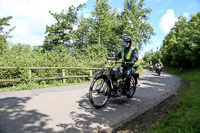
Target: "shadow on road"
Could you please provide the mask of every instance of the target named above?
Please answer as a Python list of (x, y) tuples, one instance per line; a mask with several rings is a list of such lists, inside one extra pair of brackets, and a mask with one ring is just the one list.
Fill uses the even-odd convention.
[[(90, 103), (88, 99), (89, 95), (88, 93), (83, 96), (80, 101), (77, 101), (78, 105), (79, 103), (80, 110), (84, 110), (84, 112), (88, 112), (89, 113), (75, 112), (71, 112), (71, 117), (75, 123), (71, 124), (60, 123), (58, 126), (63, 127), (64, 131), (64, 132), (71, 133), (77, 133), (82, 132), (86, 133), (90, 132), (99, 131), (103, 128), (98, 125), (105, 126), (110, 126), (111, 121), (113, 124), (113, 117), (123, 117), (123, 107), (125, 106), (129, 106), (136, 107), (134, 108), (140, 107), (141, 102), (145, 102), (141, 99), (150, 99), (148, 95), (155, 95), (163, 93), (165, 93), (165, 89), (159, 89), (164, 87), (167, 85), (165, 81), (167, 77), (161, 77), (163, 76), (157, 77), (153, 72), (150, 76), (142, 78), (139, 79), (139, 83), (141, 80), (142, 84), (142, 87), (139, 87), (139, 90), (136, 90), (136, 94), (133, 98), (129, 99), (125, 97), (115, 98), (111, 98), (105, 107), (98, 109), (94, 108)], [(141, 94), (140, 95), (140, 90), (144, 89), (142, 90), (148, 90), (145, 95)], [(156, 95), (155, 98), (159, 98)], [(156, 92), (157, 94), (154, 93)]]
[(135, 96), (133, 98), (129, 99), (126, 97), (114, 98), (110, 98), (109, 101), (105, 107), (98, 109), (93, 107), (88, 100), (89, 95), (88, 93), (82, 97), (82, 99), (83, 100), (77, 101), (79, 105), (80, 109), (84, 110), (84, 112), (89, 112), (86, 114), (87, 113), (76, 112), (72, 112), (70, 113), (71, 117), (75, 123), (71, 124), (60, 123), (58, 126), (63, 128), (65, 130), (62, 132), (71, 133), (92, 133), (95, 131), (101, 131), (103, 126), (111, 126), (114, 121), (118, 121), (114, 123), (118, 123), (119, 122), (118, 119), (112, 117), (121, 117), (122, 120), (123, 118), (123, 107), (126, 106), (136, 106), (140, 104), (141, 100), (141, 99)]
[(51, 133), (54, 131), (50, 128), (45, 128), (46, 123), (48, 120), (48, 116), (44, 114), (37, 112), (37, 110), (25, 110), (25, 106), (23, 105), (30, 99), (29, 97), (21, 98), (12, 97), (8, 98), (0, 99), (0, 133), (34, 133), (38, 132), (47, 133)]

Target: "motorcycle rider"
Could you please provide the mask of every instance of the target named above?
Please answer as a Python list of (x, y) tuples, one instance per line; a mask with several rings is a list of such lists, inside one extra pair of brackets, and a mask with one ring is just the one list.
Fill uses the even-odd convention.
[(124, 75), (125, 74), (126, 77), (125, 86), (127, 96), (129, 92), (131, 78), (132, 74), (136, 71), (136, 67), (135, 69), (133, 66), (138, 59), (138, 52), (136, 48), (132, 45), (132, 41), (131, 37), (127, 36), (125, 36), (124, 38), (123, 36), (122, 42), (123, 48), (115, 55), (115, 59), (117, 60), (122, 59), (122, 62), (126, 62), (128, 63), (123, 63), (121, 66), (121, 67), (116, 68), (115, 71), (120, 72), (118, 71), (123, 71)]
[(153, 64), (151, 60), (149, 63), (149, 70), (152, 71), (153, 71)]
[(163, 65), (161, 61), (159, 60), (161, 59), (158, 59), (158, 63), (155, 64), (156, 70), (157, 71), (158, 70), (158, 66), (161, 66), (161, 70), (162, 72)]

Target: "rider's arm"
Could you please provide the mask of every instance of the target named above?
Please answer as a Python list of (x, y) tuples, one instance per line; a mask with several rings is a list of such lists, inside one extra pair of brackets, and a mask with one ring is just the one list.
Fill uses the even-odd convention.
[(161, 67), (163, 67), (162, 61), (161, 63), (160, 61)]
[(121, 51), (119, 51), (115, 56), (116, 61), (117, 60), (121, 59)]
[(132, 56), (131, 61), (133, 64), (138, 60), (138, 51), (135, 49), (134, 49), (131, 54), (131, 58)]

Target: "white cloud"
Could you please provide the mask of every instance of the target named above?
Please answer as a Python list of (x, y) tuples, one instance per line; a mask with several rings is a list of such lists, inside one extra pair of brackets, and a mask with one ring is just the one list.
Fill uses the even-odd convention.
[(0, 0), (0, 17), (4, 17), (11, 16), (13, 17), (10, 21), (11, 26), (16, 26), (16, 27), (11, 33), (11, 35), (15, 37), (9, 40), (14, 43), (18, 43), (18, 42), (22, 43), (26, 43), (32, 45), (41, 45), (45, 35), (45, 29), (46, 25), (50, 25), (54, 22), (54, 18), (49, 14), (49, 11), (60, 13), (63, 10), (69, 9), (67, 8), (72, 5), (77, 6), (82, 3), (86, 3), (88, 1), (86, 0)]
[(174, 9), (170, 9), (166, 11), (168, 12), (164, 14), (161, 19), (159, 23), (159, 25), (161, 29), (161, 31), (165, 34), (169, 33), (170, 30), (174, 25), (177, 20), (177, 16), (176, 18), (173, 10)]
[(84, 14), (83, 16), (84, 18), (88, 18), (90, 16), (88, 14)]
[(117, 12), (120, 12), (118, 13), (122, 12), (122, 9), (121, 8), (117, 8)]
[(188, 12), (184, 12), (183, 15), (186, 19), (188, 19), (190, 15)]

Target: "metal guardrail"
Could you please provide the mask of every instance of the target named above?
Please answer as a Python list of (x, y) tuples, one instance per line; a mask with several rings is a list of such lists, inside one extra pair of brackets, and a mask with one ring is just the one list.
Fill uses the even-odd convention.
[[(93, 70), (99, 70), (102, 68), (95, 68), (79, 67), (0, 67), (0, 70), (7, 70), (11, 69), (22, 70), (27, 70), (28, 78), (30, 80), (32, 80), (32, 70), (34, 70), (39, 69), (37, 70), (44, 69), (61, 69), (62, 71), (62, 76), (49, 77), (35, 78), (33, 79), (36, 81), (50, 80), (53, 79), (62, 79), (64, 84), (65, 82), (66, 84), (66, 79), (69, 78), (74, 78), (89, 77), (91, 81), (93, 77), (92, 69)], [(89, 73), (90, 71), (89, 75), (70, 75), (66, 76), (65, 69), (69, 69), (84, 70), (90, 70)], [(0, 79), (0, 82), (22, 82), (22, 80), (20, 79)]]

